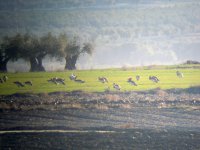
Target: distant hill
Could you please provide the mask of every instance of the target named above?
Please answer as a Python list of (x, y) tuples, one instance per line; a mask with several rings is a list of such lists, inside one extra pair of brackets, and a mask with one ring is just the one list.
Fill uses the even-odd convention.
[[(110, 0), (33, 0), (35, 1), (27, 0), (0, 0), (0, 10), (8, 10), (27, 9), (52, 9), (65, 8), (84, 7), (107, 6), (112, 6), (113, 8), (113, 5), (136, 4), (140, 3), (144, 4), (147, 3), (147, 4), (151, 1), (149, 0), (143, 0), (143, 2), (140, 2), (140, 0), (120, 0), (116, 1)], [(151, 2), (153, 2), (152, 0)]]
[(184, 63), (182, 64), (200, 64), (200, 62), (192, 60), (188, 60)]

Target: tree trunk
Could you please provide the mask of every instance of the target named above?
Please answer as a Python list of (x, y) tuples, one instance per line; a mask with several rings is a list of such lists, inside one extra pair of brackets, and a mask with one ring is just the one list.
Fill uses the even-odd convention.
[(0, 72), (7, 72), (7, 62), (4, 61), (0, 63)]
[(71, 57), (66, 57), (65, 60), (66, 60), (65, 69), (68, 70), (75, 70), (76, 68), (75, 64), (76, 65), (77, 58), (78, 60), (78, 55), (76, 55)]
[(45, 67), (44, 69), (42, 62), (42, 57), (38, 57), (37, 61), (38, 59), (38, 70), (41, 71), (45, 71)]
[(0, 72), (7, 72), (7, 64), (10, 58), (6, 58), (5, 60), (1, 60), (0, 65)]
[(37, 59), (34, 57), (32, 58), (30, 58), (30, 66), (31, 64), (30, 72), (34, 72), (39, 70), (37, 70), (38, 63)]
[(31, 57), (33, 58), (30, 58), (30, 66), (31, 64), (30, 72), (42, 71), (46, 71), (45, 70), (42, 64), (42, 59), (39, 59), (35, 57)]

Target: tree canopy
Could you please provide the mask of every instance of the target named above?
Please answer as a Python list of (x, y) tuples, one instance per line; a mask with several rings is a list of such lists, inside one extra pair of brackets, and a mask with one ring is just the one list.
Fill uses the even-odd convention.
[(19, 57), (19, 52), (22, 46), (22, 35), (20, 34), (18, 34), (12, 37), (7, 37), (7, 36), (3, 38), (0, 46), (0, 71), (6, 72), (7, 71), (7, 67), (6, 66), (9, 60), (17, 60)]
[(75, 67), (77, 61), (81, 54), (86, 53), (90, 55), (93, 53), (93, 48), (91, 43), (84, 43), (82, 47), (77, 38), (74, 38), (73, 41), (66, 45), (65, 49), (64, 50), (65, 54), (65, 58), (66, 62), (65, 69), (70, 70), (72, 70), (76, 69), (76, 65)]
[(58, 36), (53, 35), (50, 33), (48, 33), (40, 37), (30, 33), (25, 33), (27, 34), (16, 34), (15, 36), (9, 37), (4, 37), (0, 46), (0, 71), (7, 71), (7, 67), (6, 66), (8, 61), (10, 60), (14, 61), (19, 59), (20, 58), (30, 62), (30, 71), (45, 71), (45, 67), (44, 69), (42, 62), (46, 55), (56, 58), (61, 61), (61, 58), (65, 58), (66, 62), (65, 69), (70, 70), (76, 69), (76, 63), (81, 54), (86, 53), (90, 55), (92, 55), (94, 49), (92, 43), (86, 43), (80, 44), (80, 40), (76, 37), (72, 39), (74, 40), (69, 40), (66, 34), (61, 34)]

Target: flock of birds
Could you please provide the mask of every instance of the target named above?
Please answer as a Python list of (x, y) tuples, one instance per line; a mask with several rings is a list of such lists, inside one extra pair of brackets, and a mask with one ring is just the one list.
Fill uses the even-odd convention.
[[(60, 78), (56, 77), (52, 78), (51, 77), (48, 81), (47, 79), (48, 82), (56, 84), (56, 85), (61, 84), (65, 85), (65, 79)], [(72, 73), (69, 77), (71, 81), (79, 82), (80, 83), (85, 83), (85, 81), (78, 79), (77, 80), (77, 76)]]
[[(60, 84), (65, 85), (65, 79), (60, 78), (56, 77), (55, 77), (48, 79), (47, 82), (52, 83), (57, 85)], [(32, 81), (24, 81), (26, 82), (14, 81), (16, 82), (12, 82), (19, 87), (24, 87), (25, 85), (32, 86)], [(76, 75), (72, 73), (69, 77), (70, 80), (76, 82), (81, 83), (85, 83), (85, 81), (80, 79), (79, 78), (78, 80)], [(158, 83), (160, 80), (159, 81), (158, 77), (154, 76), (149, 76), (149, 80), (150, 80), (155, 83)], [(99, 82), (104, 83), (108, 83), (108, 79), (105, 77), (98, 77)], [(134, 86), (138, 86), (136, 82), (130, 77), (131, 78), (128, 78), (127, 82)], [(7, 76), (2, 76), (4, 77), (0, 77), (0, 83), (4, 83), (7, 82), (8, 78)], [(119, 84), (113, 83), (113, 88), (117, 90), (120, 90), (121, 88)], [(176, 73), (177, 77), (182, 78), (184, 77), (182, 73), (180, 71), (176, 71)], [(140, 80), (140, 76), (138, 75), (135, 77), (138, 82)]]
[[(149, 80), (150, 80), (155, 83), (158, 83), (160, 80), (155, 76), (149, 76)], [(134, 81), (133, 80), (131, 77), (129, 78), (128, 78), (127, 82), (134, 86), (137, 86), (137, 83)], [(113, 83), (113, 88), (117, 90), (120, 90), (121, 89), (120, 85), (119, 85), (115, 83)], [(184, 77), (182, 72), (178, 71), (176, 71), (176, 73), (177, 77), (182, 78)], [(138, 74), (136, 77), (137, 82), (138, 81), (140, 80), (140, 76)], [(101, 78), (105, 78), (108, 83), (108, 80), (104, 77)]]
[[(12, 82), (19, 87), (24, 87), (26, 85), (32, 86), (32, 82), (31, 81), (27, 81), (23, 82), (15, 81), (16, 82)], [(2, 84), (7, 82), (8, 78), (9, 77), (5, 75), (2, 77), (0, 77), (0, 83)]]

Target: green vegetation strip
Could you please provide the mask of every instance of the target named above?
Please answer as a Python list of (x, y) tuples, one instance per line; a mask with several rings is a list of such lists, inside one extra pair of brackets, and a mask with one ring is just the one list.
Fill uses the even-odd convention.
[[(4, 83), (0, 83), (0, 95), (7, 95), (17, 93), (46, 93), (60, 91), (67, 91), (67, 92), (79, 90), (89, 92), (103, 92), (108, 90), (115, 91), (113, 87), (113, 83), (119, 84), (121, 87), (121, 91), (137, 91), (148, 90), (158, 88), (164, 89), (181, 88), (187, 88), (193, 86), (200, 86), (200, 69), (187, 68), (185, 69), (179, 69), (184, 75), (183, 79), (176, 76), (176, 69), (150, 69), (138, 68), (134, 70), (132, 69), (117, 69), (95, 70), (82, 70), (59, 72), (36, 72), (28, 73), (30, 72), (24, 73), (0, 73), (0, 78), (7, 74), (8, 80)], [(58, 85), (51, 83), (47, 82), (47, 80), (54, 77), (64, 78), (66, 85), (58, 84)], [(26, 85), (25, 87), (18, 87), (12, 82), (17, 81), (23, 82), (28, 81), (32, 81), (33, 86)], [(77, 78), (85, 81), (85, 83), (81, 83), (75, 82), (70, 80), (69, 77), (73, 72), (76, 76), (77, 74)], [(160, 81), (158, 83), (154, 83), (149, 80), (149, 76), (153, 76), (153, 75), (158, 77)], [(106, 77), (109, 82), (107, 83), (102, 83), (98, 81), (98, 77), (102, 77), (102, 76)], [(130, 77), (132, 77), (134, 81), (138, 84), (138, 86), (134, 86), (128, 83), (127, 80)], [(136, 82), (135, 76), (140, 74), (140, 80)]]

